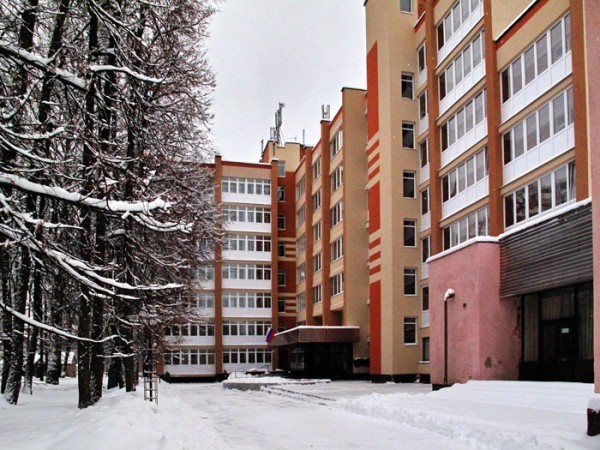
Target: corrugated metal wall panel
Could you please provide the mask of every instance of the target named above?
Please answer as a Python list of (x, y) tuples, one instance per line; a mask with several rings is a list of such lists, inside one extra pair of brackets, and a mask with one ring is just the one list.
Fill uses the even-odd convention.
[(587, 204), (564, 214), (511, 235), (500, 240), (501, 262), (501, 278), (500, 295), (504, 297), (529, 293), (587, 281), (593, 278), (592, 222), (591, 205)]

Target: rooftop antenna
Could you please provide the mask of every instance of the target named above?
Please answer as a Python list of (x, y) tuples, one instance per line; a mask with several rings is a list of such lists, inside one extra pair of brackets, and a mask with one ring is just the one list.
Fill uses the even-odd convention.
[(322, 105), (322, 120), (330, 120), (330, 105)]
[(275, 126), (271, 128), (271, 140), (276, 142), (280, 146), (284, 145), (284, 141), (282, 131), (281, 129), (282, 125), (282, 111), (286, 104), (280, 102), (277, 110), (275, 114)]

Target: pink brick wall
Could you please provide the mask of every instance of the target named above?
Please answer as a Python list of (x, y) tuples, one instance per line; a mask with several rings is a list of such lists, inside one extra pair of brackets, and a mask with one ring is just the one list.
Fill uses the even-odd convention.
[(448, 383), (465, 382), (471, 379), (517, 379), (520, 353), (519, 303), (517, 299), (499, 299), (499, 244), (491, 242), (477, 242), (433, 261), (429, 265), (430, 286), (431, 342), (431, 375), (433, 384), (444, 384), (444, 296), (448, 288), (455, 290), (455, 298), (448, 301)]

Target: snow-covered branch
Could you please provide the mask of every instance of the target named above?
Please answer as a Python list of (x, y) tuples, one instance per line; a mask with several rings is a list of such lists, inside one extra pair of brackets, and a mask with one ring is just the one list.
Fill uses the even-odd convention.
[(89, 197), (77, 193), (71, 192), (59, 187), (47, 186), (33, 182), (20, 176), (6, 173), (0, 173), (0, 184), (7, 185), (29, 193), (41, 195), (65, 201), (65, 202), (78, 204), (95, 209), (119, 213), (148, 213), (154, 210), (167, 210), (171, 207), (170, 203), (159, 198), (149, 202), (145, 201), (124, 201), (108, 200)]
[(5, 146), (9, 149), (21, 155), (22, 156), (41, 163), (50, 164), (56, 163), (60, 162), (38, 156), (34, 154), (29, 150), (23, 148), (16, 145), (14, 141), (10, 140), (7, 140), (4, 136), (0, 135), (0, 143)]
[(9, 306), (6, 305), (0, 301), (0, 307), (22, 321), (30, 325), (71, 340), (92, 343), (103, 343), (117, 339), (124, 340), (122, 336), (116, 335), (112, 335), (99, 340), (95, 340), (86, 338), (82, 338), (73, 334), (53, 326), (48, 325), (34, 319), (24, 314), (18, 312)]
[(87, 91), (87, 84), (85, 80), (70, 72), (62, 69), (57, 68), (52, 66), (53, 59), (46, 58), (24, 49), (15, 47), (5, 40), (0, 39), (0, 55), (8, 56), (38, 69), (60, 80), (64, 83), (82, 91)]
[(137, 72), (127, 67), (120, 67), (109, 65), (90, 65), (90, 71), (95, 72), (106, 72), (110, 71), (117, 72), (122, 72), (127, 74), (141, 81), (152, 83), (161, 83), (165, 81), (165, 79), (153, 78)]
[(133, 216), (134, 220), (140, 224), (154, 231), (161, 232), (174, 232), (191, 233), (193, 227), (193, 223), (183, 223), (183, 224), (171, 222), (163, 223), (154, 219), (153, 217), (143, 214)]

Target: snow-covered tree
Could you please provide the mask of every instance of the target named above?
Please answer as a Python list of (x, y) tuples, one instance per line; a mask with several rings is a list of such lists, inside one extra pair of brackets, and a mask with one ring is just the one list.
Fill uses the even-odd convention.
[(217, 215), (213, 197), (214, 179), (202, 164), (211, 154), (207, 133), (209, 103), (214, 81), (202, 46), (215, 3), (205, 0), (0, 0), (0, 263), (2, 282), (3, 343), (5, 356), (2, 390), (8, 402), (17, 404), (26, 353), (27, 383), (32, 383), (34, 357), (42, 335), (48, 337), (48, 382), (59, 382), (61, 338), (77, 342), (80, 408), (88, 407), (100, 398), (106, 357), (123, 362), (126, 389), (134, 390), (137, 374), (134, 361), (146, 323), (165, 323), (186, 312), (186, 296), (195, 283), (195, 266), (205, 258), (198, 243), (215, 240)]

